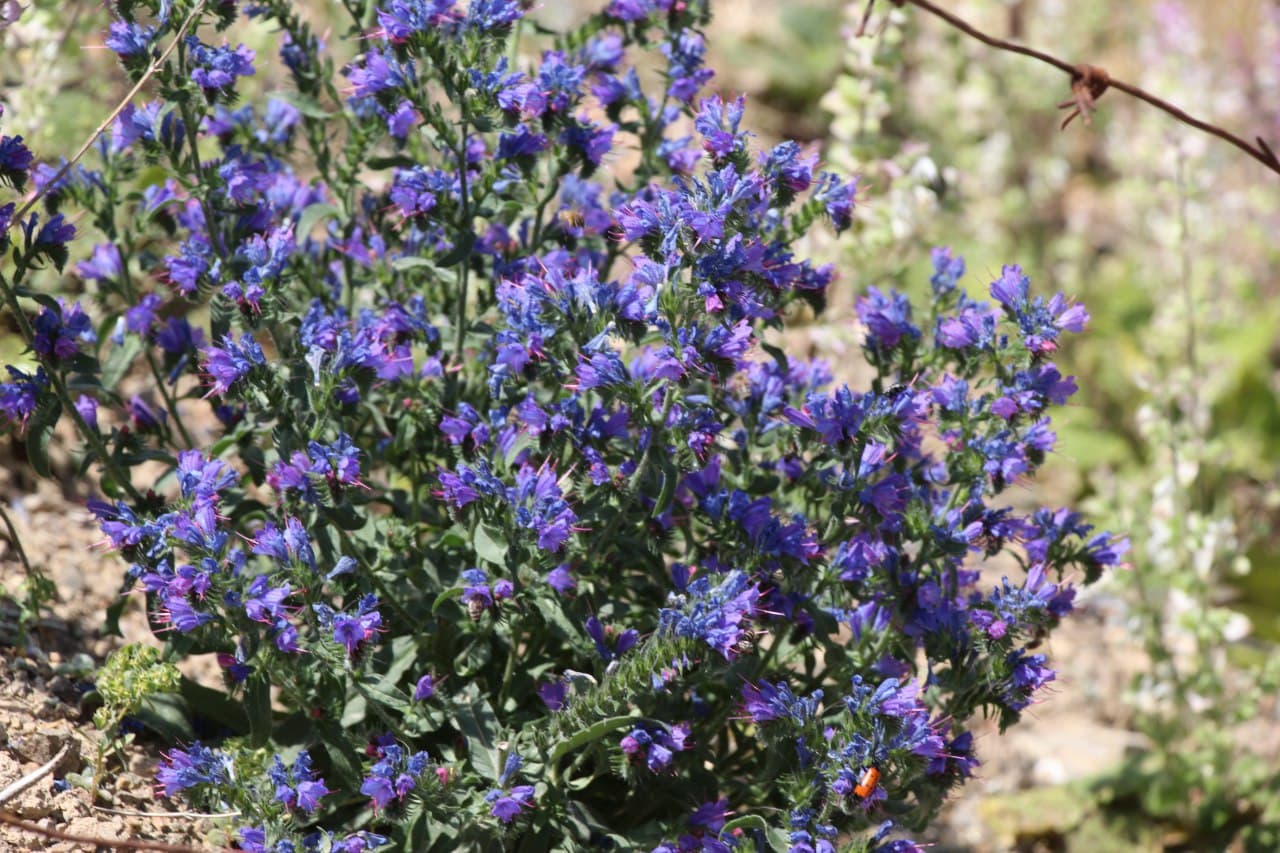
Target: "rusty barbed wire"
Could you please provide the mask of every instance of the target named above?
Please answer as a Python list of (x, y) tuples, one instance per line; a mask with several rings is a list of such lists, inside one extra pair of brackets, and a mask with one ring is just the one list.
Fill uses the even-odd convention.
[[(1099, 98), (1109, 89), (1115, 89), (1158, 109), (1187, 125), (1227, 142), (1244, 152), (1276, 174), (1280, 176), (1280, 160), (1267, 142), (1259, 135), (1252, 143), (1218, 125), (1196, 118), (1177, 106), (1137, 86), (1111, 76), (1101, 67), (1088, 64), (1074, 64), (1043, 51), (985, 33), (959, 17), (927, 0), (888, 0), (897, 7), (910, 5), (937, 17), (955, 29), (994, 48), (1030, 57), (1069, 75), (1072, 97), (1057, 105), (1061, 109), (1072, 109), (1060, 126), (1063, 130), (1077, 115), (1087, 124)], [(877, 0), (868, 0), (863, 19), (864, 29)]]

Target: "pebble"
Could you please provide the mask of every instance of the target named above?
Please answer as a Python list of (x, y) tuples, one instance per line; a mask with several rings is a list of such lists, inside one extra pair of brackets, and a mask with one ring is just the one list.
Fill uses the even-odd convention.
[(54, 813), (54, 805), (46, 790), (38, 784), (32, 788), (25, 791), (15, 800), (10, 803), (8, 807), (18, 816), (28, 820), (35, 820), (48, 817)]
[(1070, 778), (1066, 768), (1062, 762), (1056, 758), (1050, 757), (1044, 757), (1037, 760), (1034, 764), (1030, 773), (1033, 786), (1050, 787), (1065, 784)]
[(80, 758), (79, 742), (64, 732), (39, 731), (39, 730), (12, 739), (9, 744), (11, 752), (21, 760), (41, 765), (53, 758), (64, 745), (68, 746), (67, 752), (54, 771), (75, 766)]
[(57, 665), (55, 669), (58, 674), (77, 677), (86, 677), (93, 674), (96, 668), (95, 662), (91, 656), (83, 652), (76, 652), (69, 660)]

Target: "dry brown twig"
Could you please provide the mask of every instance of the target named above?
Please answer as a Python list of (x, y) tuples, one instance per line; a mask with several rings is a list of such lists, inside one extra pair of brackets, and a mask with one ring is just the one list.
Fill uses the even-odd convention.
[(68, 842), (80, 845), (82, 849), (94, 850), (99, 849), (122, 850), (157, 851), (159, 853), (210, 853), (210, 850), (237, 853), (229, 848), (204, 848), (187, 845), (136, 839), (110, 839), (82, 835), (44, 827), (17, 817), (0, 809), (0, 823), (7, 824), (25, 832), (30, 833), (49, 839)]
[(229, 811), (212, 813), (183, 811), (170, 812), (162, 811), (150, 811), (123, 809), (92, 805), (92, 810), (113, 815), (129, 817), (142, 817), (162, 819), (213, 819), (235, 817), (240, 816), (241, 812), (237, 811)]
[(11, 218), (7, 227), (11, 228), (20, 223), (28, 212), (66, 175), (119, 116), (143, 87), (163, 66), (179, 43), (182, 41), (188, 30), (203, 12), (206, 0), (200, 0), (183, 22), (173, 39), (165, 49), (151, 64), (141, 76), (133, 87), (119, 103), (88, 137), (76, 152), (41, 190), (34, 193)]
[(10, 800), (16, 797), (29, 787), (53, 771), (62, 761), (70, 750), (70, 743), (67, 743), (45, 764), (17, 780), (0, 791), (0, 807)]
[[(1254, 144), (1219, 126), (1195, 117), (1173, 104), (1137, 86), (1110, 76), (1103, 68), (1087, 64), (1075, 64), (1039, 50), (987, 34), (950, 12), (927, 0), (890, 0), (897, 8), (909, 4), (939, 18), (955, 29), (994, 48), (1030, 57), (1066, 73), (1070, 78), (1072, 97), (1059, 104), (1059, 109), (1072, 109), (1062, 123), (1063, 130), (1078, 114), (1087, 125), (1099, 99), (1108, 89), (1115, 89), (1155, 107), (1185, 124), (1223, 140), (1241, 150), (1280, 176), (1280, 160), (1267, 142), (1259, 136)], [(864, 29), (876, 0), (869, 0), (862, 20)]]

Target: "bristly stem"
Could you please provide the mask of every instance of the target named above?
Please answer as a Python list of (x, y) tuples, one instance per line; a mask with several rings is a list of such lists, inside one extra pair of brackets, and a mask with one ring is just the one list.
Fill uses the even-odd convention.
[[(56, 394), (64, 409), (73, 418), (81, 435), (90, 446), (98, 460), (114, 482), (128, 494), (131, 499), (139, 502), (143, 497), (131, 483), (126, 474), (121, 471), (107, 450), (96, 430), (91, 429), (72, 401), (60, 374), (55, 370), (49, 370), (47, 374)], [(0, 276), (0, 287), (25, 340), (29, 344), (35, 340), (35, 334), (25, 312), (18, 301), (17, 294), (5, 279)]]
[(23, 547), (20, 538), (10, 517), (5, 510), (2, 504), (0, 504), (0, 521), (2, 519), (7, 530), (12, 544), (27, 577), (31, 577), (35, 572)]
[[(458, 262), (458, 289), (454, 320), (456, 330), (455, 334), (454, 363), (460, 367), (464, 347), (466, 330), (466, 306), (468, 297), (470, 262), (470, 245), (463, 256)], [(473, 227), (469, 196), (467, 174), (467, 144), (468, 118), (464, 107), (457, 153), (459, 172), (462, 229), (460, 231), (461, 239), (470, 240)]]

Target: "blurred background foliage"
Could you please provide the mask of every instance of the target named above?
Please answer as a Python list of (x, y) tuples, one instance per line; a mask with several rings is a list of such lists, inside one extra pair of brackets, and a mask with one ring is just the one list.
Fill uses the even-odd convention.
[[(1280, 180), (1239, 152), (1119, 93), (1105, 94), (1092, 126), (1059, 132), (1054, 103), (1069, 95), (1062, 72), (974, 41), (917, 10), (881, 3), (863, 33), (847, 36), (846, 65), (822, 103), (832, 116), (827, 154), (834, 165), (866, 176), (865, 230), (848, 255), (859, 281), (889, 281), (911, 291), (928, 286), (927, 246), (946, 243), (968, 258), (972, 289), (995, 277), (1001, 264), (1016, 260), (1045, 288), (1078, 295), (1092, 312), (1090, 333), (1059, 357), (1061, 367), (1079, 377), (1080, 393), (1058, 426), (1060, 441), (1049, 489), (1088, 499), (1094, 517), (1133, 536), (1132, 568), (1112, 580), (1148, 660), (1130, 683), (1131, 724), (1149, 745), (1097, 782), (1097, 799), (1156, 818), (1188, 849), (1280, 849), (1280, 745), (1276, 739), (1276, 643), (1280, 638), (1280, 541), (1276, 531), (1280, 445), (1280, 241)], [(1094, 64), (1249, 138), (1280, 139), (1280, 5), (1273, 3), (1102, 3), (1013, 0), (946, 3), (947, 8), (989, 33), (1034, 46), (1070, 61)], [(862, 23), (864, 2), (847, 11), (850, 28)]]
[[(860, 34), (866, 2), (720, 0), (710, 41), (720, 88), (750, 96), (749, 122), (765, 143), (784, 136), (818, 144), (828, 165), (860, 176), (860, 224), (852, 239), (812, 247), (840, 264), (843, 287), (824, 326), (805, 330), (811, 340), (857, 340), (849, 320), (855, 292), (872, 284), (923, 294), (930, 276), (928, 248), (946, 244), (968, 259), (968, 288), (978, 296), (1004, 263), (1021, 263), (1042, 293), (1061, 289), (1089, 305), (1091, 331), (1058, 356), (1062, 369), (1078, 377), (1080, 392), (1058, 423), (1059, 448), (1040, 488), (1064, 504), (1083, 497), (1099, 526), (1130, 532), (1132, 568), (1110, 584), (1147, 659), (1131, 683), (1128, 721), (1149, 746), (1102, 776), (1082, 795), (1169, 826), (1164, 843), (1112, 836), (1117, 849), (1162, 845), (1190, 849), (1280, 849), (1280, 723), (1276, 705), (1280, 602), (1280, 179), (1241, 153), (1117, 92), (1106, 93), (1091, 125), (1058, 129), (1068, 81), (1056, 69), (976, 43), (919, 10), (879, 0)], [(1029, 44), (1073, 62), (1094, 63), (1244, 137), (1261, 136), (1280, 149), (1280, 4), (1272, 0), (1135, 0), (951, 0), (945, 7), (993, 34)], [(97, 0), (36, 0), (19, 22), (0, 33), (0, 123), (50, 160), (73, 151), (125, 91), (124, 79), (101, 44), (105, 10)], [(319, 32), (341, 17), (327, 0), (299, 2)], [(598, 4), (545, 2), (535, 13), (553, 24)], [(0, 362), (22, 361), (14, 329), (0, 336)], [(268, 60), (255, 85), (270, 91), (283, 78)], [(1106, 849), (1086, 834), (1059, 849)], [(274, 43), (248, 41), (262, 59), (274, 57)], [(58, 286), (74, 292), (77, 280), (70, 274)]]

